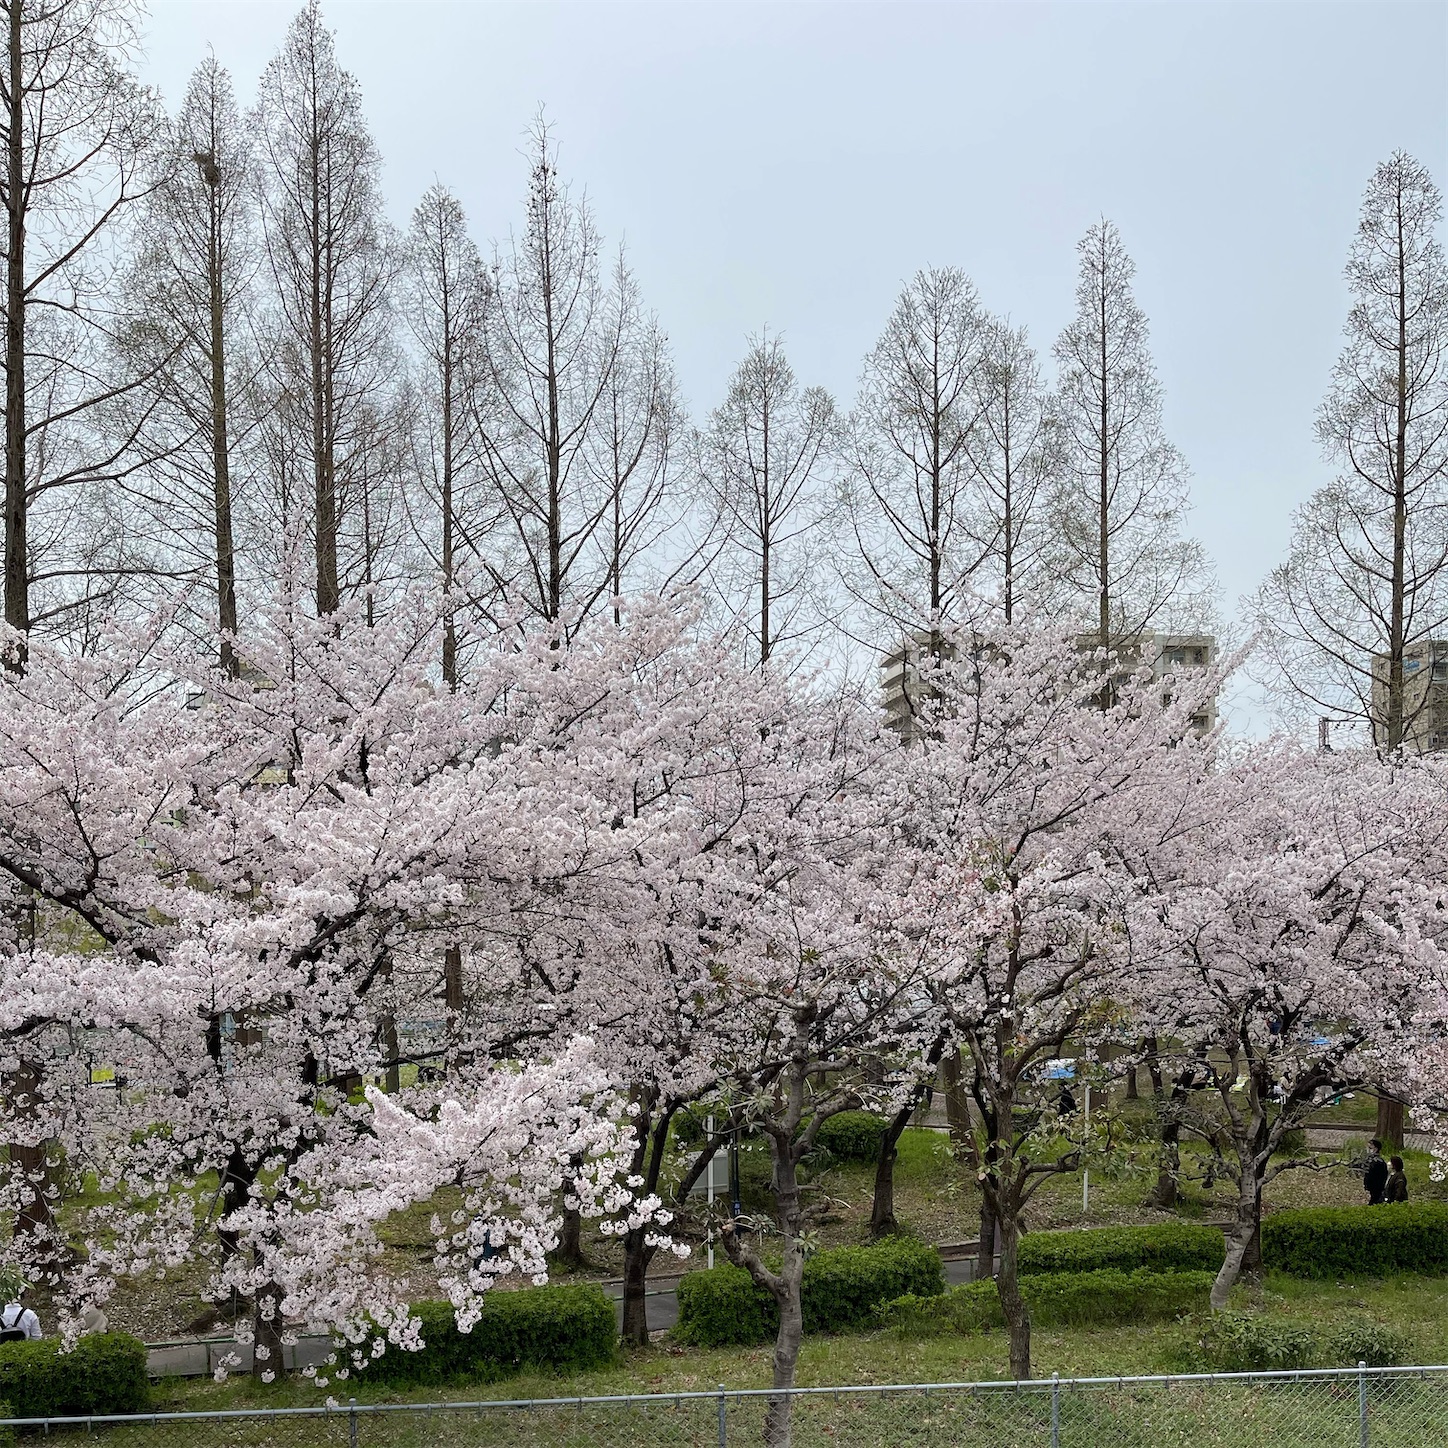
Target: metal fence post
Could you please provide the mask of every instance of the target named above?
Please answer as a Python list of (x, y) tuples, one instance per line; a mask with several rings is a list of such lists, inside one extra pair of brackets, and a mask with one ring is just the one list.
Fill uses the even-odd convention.
[(349, 1401), (349, 1448), (358, 1448), (358, 1427), (357, 1400), (353, 1396)]
[(720, 1384), (718, 1399), (718, 1448), (727, 1448), (727, 1420), (725, 1390), (724, 1384)]
[(1358, 1364), (1358, 1397), (1360, 1448), (1369, 1448), (1369, 1431), (1366, 1362), (1361, 1360)]
[(1060, 1385), (1058, 1373), (1053, 1373), (1051, 1388), (1051, 1448), (1060, 1448)]

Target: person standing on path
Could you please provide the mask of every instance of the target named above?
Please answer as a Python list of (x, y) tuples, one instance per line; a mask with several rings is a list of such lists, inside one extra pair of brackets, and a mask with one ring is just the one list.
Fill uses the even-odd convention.
[(1389, 1159), (1389, 1170), (1385, 1185), (1385, 1203), (1405, 1203), (1409, 1199), (1403, 1158), (1395, 1155)]
[(1388, 1166), (1382, 1155), (1382, 1143), (1377, 1137), (1370, 1140), (1367, 1160), (1364, 1172), (1364, 1187), (1367, 1192), (1369, 1205), (1383, 1204), (1385, 1191), (1389, 1175)]

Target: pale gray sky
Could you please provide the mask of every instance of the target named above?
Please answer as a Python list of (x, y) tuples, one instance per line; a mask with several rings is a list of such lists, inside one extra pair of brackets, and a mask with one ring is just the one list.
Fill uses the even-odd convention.
[[(1116, 220), (1133, 255), (1167, 399), (1167, 428), (1193, 467), (1194, 527), (1216, 560), (1228, 609), (1283, 554), (1291, 509), (1327, 477), (1311, 426), (1338, 346), (1347, 300), (1341, 273), (1362, 193), (1374, 165), (1399, 147), (1414, 153), (1448, 187), (1448, 4), (1436, 3), (1211, 3), (1205, 0), (1038, 4), (511, 4), (333, 0), (325, 8), (383, 154), (389, 207), (399, 224), (435, 177), (458, 192), (482, 241), (520, 225), (526, 181), (522, 133), (541, 102), (557, 125), (563, 172), (587, 189), (608, 240), (624, 238), (646, 297), (671, 335), (683, 389), (697, 417), (715, 404), (749, 331), (782, 330), (801, 380), (826, 385), (844, 405), (902, 281), (922, 265), (960, 264), (972, 275), (987, 306), (1027, 324), (1042, 355), (1070, 315), (1077, 239), (1102, 214)], [(267, 0), (154, 0), (143, 72), (173, 104), (210, 43), (247, 103), (296, 6)]]

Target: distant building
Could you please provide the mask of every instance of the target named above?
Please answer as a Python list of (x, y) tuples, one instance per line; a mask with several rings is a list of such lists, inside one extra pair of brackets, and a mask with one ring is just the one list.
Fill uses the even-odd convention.
[[(1448, 640), (1429, 639), (1419, 641), (1403, 651), (1403, 749), (1420, 754), (1448, 750)], [(1380, 746), (1387, 746), (1390, 657), (1386, 652), (1373, 655), (1371, 708), (1374, 742)]]
[[(908, 742), (914, 739), (918, 712), (929, 696), (929, 685), (922, 680), (922, 665), (931, 658), (931, 634), (923, 629), (913, 634), (910, 641), (886, 656), (882, 664), (882, 702), (888, 726)], [(1218, 655), (1216, 640), (1212, 635), (1154, 632), (1141, 635), (1136, 645), (1124, 645), (1118, 649), (1119, 671), (1116, 679), (1124, 682), (1143, 659), (1149, 660), (1154, 679), (1162, 680), (1177, 672), (1206, 668), (1216, 663)], [(1218, 723), (1215, 694), (1204, 711), (1193, 716), (1192, 723), (1198, 733), (1206, 733)], [(940, 658), (947, 661), (955, 657), (955, 647), (942, 639), (936, 644)], [(1082, 634), (1077, 641), (1083, 652), (1096, 647), (1096, 635)], [(1448, 663), (1448, 644), (1443, 655)]]

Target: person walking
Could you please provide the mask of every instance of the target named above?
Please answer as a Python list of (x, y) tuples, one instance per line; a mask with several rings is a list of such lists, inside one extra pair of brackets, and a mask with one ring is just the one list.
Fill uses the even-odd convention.
[(1377, 1137), (1370, 1141), (1366, 1164), (1364, 1170), (1364, 1187), (1368, 1195), (1368, 1205), (1383, 1204), (1385, 1190), (1389, 1174), (1388, 1165), (1382, 1155), (1382, 1143)]
[(39, 1340), (43, 1336), (38, 1318), (34, 1311), (25, 1305), (23, 1289), (14, 1301), (8, 1302), (0, 1312), (0, 1343), (28, 1340)]
[(1408, 1201), (1408, 1191), (1403, 1158), (1395, 1155), (1389, 1159), (1389, 1171), (1386, 1179), (1384, 1196), (1387, 1203), (1400, 1203)]

